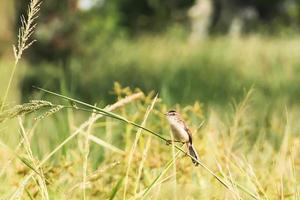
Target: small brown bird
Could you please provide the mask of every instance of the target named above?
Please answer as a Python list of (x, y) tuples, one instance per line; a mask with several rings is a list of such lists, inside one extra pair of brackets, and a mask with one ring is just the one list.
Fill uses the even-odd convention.
[(198, 163), (197, 161), (198, 159), (198, 155), (192, 143), (192, 138), (191, 131), (190, 131), (181, 117), (176, 111), (172, 110), (170, 110), (165, 114), (171, 127), (172, 133), (176, 142), (181, 142), (186, 143), (188, 148), (189, 154), (195, 158), (196, 159), (192, 159), (192, 161), (197, 167)]

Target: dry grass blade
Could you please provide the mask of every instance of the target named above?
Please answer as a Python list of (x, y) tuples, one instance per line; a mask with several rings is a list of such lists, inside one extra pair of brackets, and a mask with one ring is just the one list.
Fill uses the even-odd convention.
[(104, 148), (108, 149), (112, 151), (120, 154), (123, 155), (125, 154), (125, 151), (122, 150), (113, 145), (110, 144), (93, 135), (88, 135), (88, 139), (91, 141), (92, 141), (97, 144), (104, 147)]
[[(90, 148), (89, 141), (89, 137), (92, 127), (93, 123), (90, 123), (87, 128), (85, 132), (84, 133), (85, 138), (84, 138), (83, 155), (84, 159), (83, 160), (83, 188), (82, 186), (83, 194), (83, 199), (85, 200), (86, 198), (86, 179), (87, 173), (88, 161), (88, 157)], [(94, 112), (91, 117), (91, 118), (95, 117), (96, 114)]]
[[(172, 148), (172, 152), (173, 166), (174, 181), (173, 188), (173, 199), (176, 200), (177, 198), (177, 182), (176, 173), (177, 175), (176, 170), (176, 163), (175, 148), (175, 143), (173, 142), (171, 144)], [(169, 131), (170, 133), (171, 141), (173, 141), (175, 140), (173, 135), (171, 131)]]
[(138, 171), (138, 175), (137, 175), (135, 184), (134, 195), (137, 195), (139, 185), (142, 174), (142, 169), (143, 171), (144, 164), (146, 160), (148, 151), (150, 147), (151, 141), (151, 136), (148, 136), (146, 143), (146, 147), (145, 147), (143, 152), (142, 155), (142, 159), (140, 163)]
[[(127, 189), (128, 179), (129, 172), (134, 153), (135, 153), (137, 144), (140, 137), (140, 136), (142, 129), (138, 129), (135, 139), (130, 152), (129, 154), (127, 166), (126, 171), (124, 187), (123, 200), (127, 199), (126, 198)], [(150, 106), (147, 110), (145, 115), (141, 126), (145, 127), (146, 121), (148, 117), (156, 102), (158, 96), (156, 95), (152, 102)]]

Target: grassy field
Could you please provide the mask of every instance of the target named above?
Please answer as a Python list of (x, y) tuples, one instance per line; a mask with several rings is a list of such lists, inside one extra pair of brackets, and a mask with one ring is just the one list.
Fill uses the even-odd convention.
[[(15, 58), (0, 62), (1, 77), (0, 144), (0, 199), (176, 199), (180, 200), (207, 199), (300, 199), (300, 107), (299, 103), (300, 95), (300, 59), (298, 55), (300, 48), (300, 38), (271, 38), (256, 35), (239, 38), (216, 37), (208, 39), (196, 45), (190, 44), (182, 39), (163, 35), (158, 37), (145, 36), (132, 41), (124, 40), (117, 40), (97, 58), (93, 58), (86, 66), (74, 58), (70, 70), (77, 79), (63, 79), (64, 75), (56, 68), (43, 64), (41, 68), (27, 68), (25, 73), (21, 67), (29, 64), (20, 63), (22, 54), (26, 46), (17, 46)], [(170, 129), (163, 114), (171, 109), (175, 109), (182, 114), (193, 134), (193, 142), (200, 157), (199, 166), (195, 167), (186, 153), (186, 147), (179, 144), (166, 145), (166, 140), (171, 138)], [(32, 79), (37, 79), (37, 83), (64, 95), (59, 96), (35, 89), (34, 93), (27, 93)], [(72, 90), (65, 89), (71, 84)], [(14, 75), (8, 83), (13, 70)], [(26, 44), (31, 41), (22, 41)], [(22, 103), (18, 104), (20, 98)]]
[[(54, 114), (58, 107), (44, 102), (34, 102), (4, 112), (5, 116), (12, 116), (31, 111), (35, 113), (16, 119), (7, 120), (1, 124), (4, 128), (7, 122), (15, 121), (16, 125), (14, 136), (7, 136), (10, 140), (10, 145), (4, 140), (5, 130), (2, 130), (1, 151), (1, 198), (22, 198), (79, 199), (83, 198), (94, 199), (213, 199), (251, 199), (250, 194), (259, 199), (299, 199), (299, 150), (300, 146), (299, 131), (299, 109), (284, 107), (279, 107), (271, 113), (265, 113), (252, 106), (252, 97), (256, 95), (250, 91), (241, 102), (234, 106), (233, 110), (221, 116), (215, 109), (209, 109), (208, 113), (204, 113), (201, 104), (197, 103), (184, 107), (176, 106), (177, 110), (182, 113), (193, 133), (194, 143), (201, 158), (201, 162), (225, 182), (228, 188), (219, 183), (212, 174), (202, 167), (195, 167), (189, 158), (170, 146), (166, 145), (164, 141), (152, 134), (116, 119), (93, 114), (89, 117), (80, 110), (81, 104), (76, 104), (77, 109), (69, 109), (65, 108)], [(129, 120), (136, 122), (168, 139), (171, 137), (168, 125), (162, 114), (166, 112), (168, 108), (161, 99), (154, 99), (153, 95), (144, 95), (116, 86), (117, 98), (118, 103), (106, 108)], [(247, 189), (247, 194), (237, 185)], [(199, 126), (204, 120), (204, 126)], [(125, 95), (130, 97), (124, 99)]]

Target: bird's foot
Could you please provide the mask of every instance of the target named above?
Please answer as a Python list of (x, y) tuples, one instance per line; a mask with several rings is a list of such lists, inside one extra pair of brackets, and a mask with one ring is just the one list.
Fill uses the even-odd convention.
[(178, 143), (185, 144), (188, 142), (179, 141), (181, 140), (168, 140), (170, 139), (166, 140), (166, 145), (169, 145), (173, 143)]
[(189, 156), (188, 153), (189, 152), (183, 152), (182, 156), (180, 157), (185, 158)]
[(172, 142), (172, 140), (166, 140), (166, 145), (170, 145)]

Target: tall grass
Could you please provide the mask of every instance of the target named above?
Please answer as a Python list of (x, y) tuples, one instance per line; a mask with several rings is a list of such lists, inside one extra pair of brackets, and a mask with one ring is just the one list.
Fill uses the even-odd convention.
[[(163, 43), (170, 47), (170, 40), (140, 41), (141, 65), (151, 74), (158, 77), (156, 73), (162, 74), (165, 82), (161, 82), (163, 98), (154, 97), (153, 93), (144, 94), (138, 89), (133, 91), (128, 87), (124, 88), (116, 83), (113, 91), (117, 102), (104, 108), (40, 88), (40, 96), (44, 98), (52, 96), (51, 101), (36, 100), (10, 107), (6, 106), (7, 97), (14, 74), (22, 54), (33, 42), (30, 38), (35, 28), (35, 22), (40, 6), (40, 1), (32, 0), (28, 9), (27, 18), (22, 17), (22, 25), (20, 29), (18, 45), (14, 47), (15, 62), (0, 111), (1, 135), (8, 134), (2, 127), (4, 122), (17, 118), (18, 128), (12, 127), (15, 135), (10, 136), (11, 140), (0, 138), (0, 199), (153, 199), (300, 199), (300, 148), (299, 125), (300, 109), (297, 104), (286, 101), (286, 105), (273, 103), (274, 99), (257, 101), (263, 91), (281, 91), (284, 87), (275, 81), (290, 80), (294, 83), (298, 81), (293, 74), (297, 68), (288, 68), (299, 64), (294, 53), (287, 53), (283, 50), (264, 52), (268, 48), (258, 43), (255, 38), (248, 39), (246, 48), (241, 48), (244, 40), (235, 40), (209, 41), (210, 45), (217, 47), (220, 51), (200, 54), (203, 58), (199, 69), (197, 60), (199, 54), (196, 50), (203, 50), (206, 46), (194, 47), (178, 42), (179, 48), (168, 48), (173, 51), (165, 51)], [(210, 92), (216, 89), (213, 81), (220, 81), (217, 85), (224, 84), (223, 89), (231, 91), (223, 95), (238, 97), (231, 109), (218, 108), (197, 102), (192, 105), (185, 106), (175, 105), (176, 109), (182, 114), (193, 133), (193, 142), (200, 155), (199, 168), (193, 165), (185, 148), (174, 144), (168, 146), (164, 143), (171, 138), (168, 125), (162, 114), (170, 109), (170, 103), (180, 101), (187, 97), (191, 103), (196, 96), (189, 96), (193, 91)], [(120, 49), (121, 64), (128, 66), (132, 64), (130, 56), (135, 57), (136, 46), (121, 42), (113, 44), (113, 50)], [(270, 72), (268, 68), (260, 68), (264, 64), (268, 65), (274, 56), (281, 63), (282, 56), (288, 61), (287, 68), (277, 67), (277, 62), (272, 64), (278, 71), (269, 77), (257, 75), (261, 72)], [(258, 88), (243, 94), (233, 81), (245, 81), (253, 84), (253, 79), (257, 79)], [(248, 69), (229, 66), (230, 63), (243, 64)], [(182, 67), (182, 63), (189, 63), (192, 67), (188, 70)], [(104, 70), (99, 80), (107, 80), (107, 74)], [(204, 70), (205, 74), (198, 79), (198, 69)], [(147, 85), (147, 76), (143, 76), (139, 79)], [(272, 42), (265, 40), (264, 45), (274, 47)], [(266, 62), (258, 66), (257, 57)], [(125, 45), (127, 50), (125, 55), (121, 47)], [(268, 108), (264, 108), (266, 103), (274, 104)], [(278, 72), (283, 72), (284, 78), (278, 76)], [(226, 68), (217, 67), (225, 62)], [(149, 51), (149, 44), (156, 49)], [(228, 71), (235, 71), (227, 78)], [(235, 49), (243, 49), (243, 52), (236, 52)], [(127, 79), (131, 75), (122, 73)], [(209, 83), (200, 86), (196, 79), (201, 83)], [(229, 42), (232, 49), (227, 50)], [(158, 68), (165, 64), (167, 68)], [(212, 74), (217, 77), (210, 80)], [(180, 88), (182, 82), (186, 86)], [(113, 55), (108, 51), (109, 58)], [(119, 64), (117, 60), (114, 66)]]
[[(273, 199), (278, 195), (289, 196), (298, 196), (298, 178), (297, 164), (299, 144), (299, 140), (294, 129), (287, 127), (294, 127), (291, 123), (296, 115), (292, 115), (287, 111), (288, 120), (276, 121), (284, 139), (278, 151), (272, 144), (272, 135), (266, 135), (263, 131), (270, 131), (274, 128), (257, 127), (253, 124), (256, 120), (248, 116), (253, 107), (249, 101), (249, 93), (241, 103), (237, 104), (228, 124), (216, 114), (210, 114), (206, 125), (200, 130), (201, 134), (194, 135), (195, 144), (201, 155), (201, 162), (206, 163), (207, 170), (219, 177), (225, 182), (226, 188), (214, 180), (200, 168), (195, 168), (188, 159), (178, 157), (172, 158), (171, 148), (156, 140), (149, 140), (149, 135), (131, 135), (126, 140), (124, 133), (126, 126), (132, 119), (143, 121), (143, 111), (151, 98), (141, 96), (139, 93), (119, 101), (112, 108), (121, 107), (122, 117), (118, 114), (109, 112), (110, 108), (103, 110), (88, 104), (84, 104), (94, 109), (101, 114), (94, 115), (80, 126), (52, 150), (43, 156), (38, 165), (33, 165), (33, 169), (43, 169), (46, 177), (50, 180), (45, 191), (49, 191), (50, 198), (62, 196), (70, 198), (91, 197), (95, 194), (104, 198), (143, 198), (154, 196), (164, 200), (174, 188), (172, 184), (176, 172), (177, 182), (176, 190), (183, 191), (188, 196), (195, 199), (219, 197), (243, 199), (248, 198), (242, 191), (261, 199)], [(160, 102), (152, 109), (153, 116), (148, 118), (146, 126), (154, 130), (161, 130), (158, 139), (167, 138), (169, 134), (168, 126), (165, 121), (161, 121), (162, 117), (161, 113), (166, 112), (166, 105)], [(39, 174), (25, 167), (25, 176), (12, 175), (5, 178), (7, 182), (23, 179), (22, 183), (13, 197), (19, 196), (24, 189), (32, 196), (42, 195), (42, 192), (34, 192), (30, 182), (31, 177), (39, 177)], [(96, 126), (95, 122), (103, 116), (126, 120), (124, 125), (115, 120), (111, 122), (114, 136), (109, 144), (103, 140), (104, 136), (93, 134), (99, 132), (104, 134), (107, 121), (103, 121), (103, 125)], [(184, 116), (197, 121), (203, 119), (197, 114), (201, 111), (198, 106), (180, 110)], [(95, 180), (89, 178), (99, 166), (103, 167), (110, 166), (114, 159), (121, 163), (111, 168)], [(66, 180), (78, 180), (78, 185), (70, 184), (61, 185), (61, 179), (65, 173), (71, 173)], [(69, 106), (65, 106), (65, 109), (74, 109), (78, 112), (87, 111), (81, 108), (81, 102), (76, 102)], [(96, 143), (112, 153), (106, 155), (102, 149), (93, 150), (93, 141), (101, 141)], [(36, 138), (30, 136), (32, 145), (37, 146), (36, 139), (51, 136), (35, 134)], [(84, 152), (80, 153), (81, 147), (76, 145), (75, 136), (82, 141)], [(46, 115), (41, 122), (48, 124), (49, 119), (51, 121), (52, 115)], [(253, 141), (249, 135), (249, 131), (253, 134), (260, 132), (259, 136)], [(61, 148), (69, 143), (73, 145), (67, 145), (68, 153), (64, 156)], [(63, 163), (68, 161), (76, 161), (65, 168)], [(123, 107), (137, 98), (137, 101), (127, 108)], [(55, 155), (67, 160), (56, 162)], [(174, 161), (176, 162), (176, 171), (170, 169)], [(101, 154), (103, 158), (101, 162), (94, 160)], [(278, 118), (286, 118), (275, 113), (271, 116)], [(83, 193), (73, 189), (81, 186)], [(190, 126), (196, 132), (198, 125)], [(181, 192), (177, 193), (177, 198), (182, 199)], [(123, 144), (129, 145), (133, 144), (134, 150)], [(16, 162), (11, 162), (9, 166), (15, 166)], [(5, 169), (5, 173), (11, 173), (9, 169)], [(45, 164), (51, 161), (58, 164)], [(61, 191), (53, 193), (59, 187)], [(68, 194), (63, 191), (74, 191)], [(27, 155), (35, 155), (34, 151)], [(165, 190), (157, 190), (162, 186)], [(28, 143), (26, 138), (27, 149), (29, 150)], [(28, 120), (35, 118), (28, 116)], [(279, 165), (272, 165), (273, 161)], [(91, 108), (88, 112), (94, 112)], [(36, 116), (44, 116), (37, 113)], [(87, 138), (90, 142), (87, 146)], [(275, 190), (278, 186), (281, 190)], [(124, 142), (129, 139), (130, 143)], [(115, 189), (111, 190), (113, 184)], [(60, 115), (65, 115), (62, 111)], [(191, 120), (186, 120), (190, 124)], [(81, 132), (83, 137), (79, 137)]]
[[(253, 167), (247, 161), (243, 161), (243, 155), (241, 158), (237, 149), (242, 150), (240, 146), (240, 142), (244, 143), (244, 148), (247, 147), (247, 142), (251, 142), (247, 137), (240, 135), (245, 133), (244, 126), (242, 122), (246, 114), (247, 114), (249, 97), (251, 93), (251, 90), (242, 102), (236, 106), (235, 113), (232, 121), (233, 125), (229, 130), (229, 136), (223, 135), (223, 140), (226, 140), (226, 146), (214, 151), (214, 155), (212, 155), (212, 160), (214, 160), (219, 172), (217, 173), (212, 171), (203, 161), (199, 161), (200, 165), (221, 183), (220, 185), (224, 185), (227, 190), (236, 198), (246, 197), (245, 194), (249, 195), (256, 199), (261, 198), (259, 196), (268, 198), (270, 194), (268, 194), (253, 171)], [(127, 117), (119, 115), (74, 99), (44, 90), (43, 91), (53, 94), (58, 97), (66, 99), (72, 102), (73, 107), (64, 107), (67, 108), (73, 108), (80, 111), (89, 111), (87, 109), (80, 107), (83, 106), (96, 110), (95, 111), (91, 110), (88, 112), (93, 112), (125, 122), (125, 124), (133, 125), (150, 133), (160, 139), (166, 141), (165, 137), (132, 121)], [(133, 141), (133, 148), (124, 148), (129, 150), (129, 154), (127, 167), (125, 167), (125, 177), (123, 194), (123, 198), (127, 199), (128, 190), (136, 191), (136, 185), (134, 188), (134, 180), (129, 184), (129, 172), (133, 170), (133, 153), (137, 147), (137, 138)], [(73, 139), (80, 132), (84, 130), (80, 127), (59, 145), (45, 158), (41, 162), (37, 167), (39, 168), (65, 145)], [(164, 174), (166, 173), (173, 162), (168, 164), (162, 174), (155, 178), (153, 183), (140, 193), (135, 192), (133, 198), (141, 198), (149, 194), (151, 188), (158, 183), (157, 181), (161, 179)], [(84, 195), (85, 197), (86, 183), (87, 162), (87, 157), (85, 156), (83, 168), (84, 168), (84, 182), (83, 180)], [(23, 180), (23, 188), (28, 182), (29, 178), (36, 174), (33, 172)], [(176, 149), (184, 153), (186, 153), (181, 147), (175, 146)], [(216, 140), (209, 140), (214, 143), (208, 145), (217, 146)], [(284, 170), (286, 169), (285, 165), (280, 162), (280, 167)], [(161, 118), (160, 114), (164, 110), (157, 110), (157, 115)], [(85, 125), (90, 128), (90, 123)], [(237, 178), (242, 180), (242, 184), (237, 179)], [(239, 178), (234, 176), (238, 175), (242, 176)], [(226, 159), (217, 160), (223, 157)], [(138, 133), (137, 136), (138, 138), (141, 137)], [(285, 147), (286, 142), (282, 143)], [(141, 172), (138, 170), (139, 177)], [(245, 165), (250, 167), (241, 167)], [(291, 151), (295, 151), (295, 149), (291, 149)], [(281, 152), (278, 156), (282, 156)], [(153, 148), (160, 148), (157, 146)], [(136, 167), (139, 166), (137, 162)], [(279, 183), (282, 184), (283, 180)], [(125, 144), (131, 144), (126, 142)], [(112, 194), (116, 195), (118, 194), (114, 193)], [(20, 192), (14, 193), (19, 194)], [(155, 114), (155, 109), (153, 111)], [(173, 160), (178, 160), (178, 158)], [(188, 164), (192, 166), (191, 163)], [(240, 169), (242, 173), (239, 172)], [(248, 179), (243, 179), (244, 177)]]

